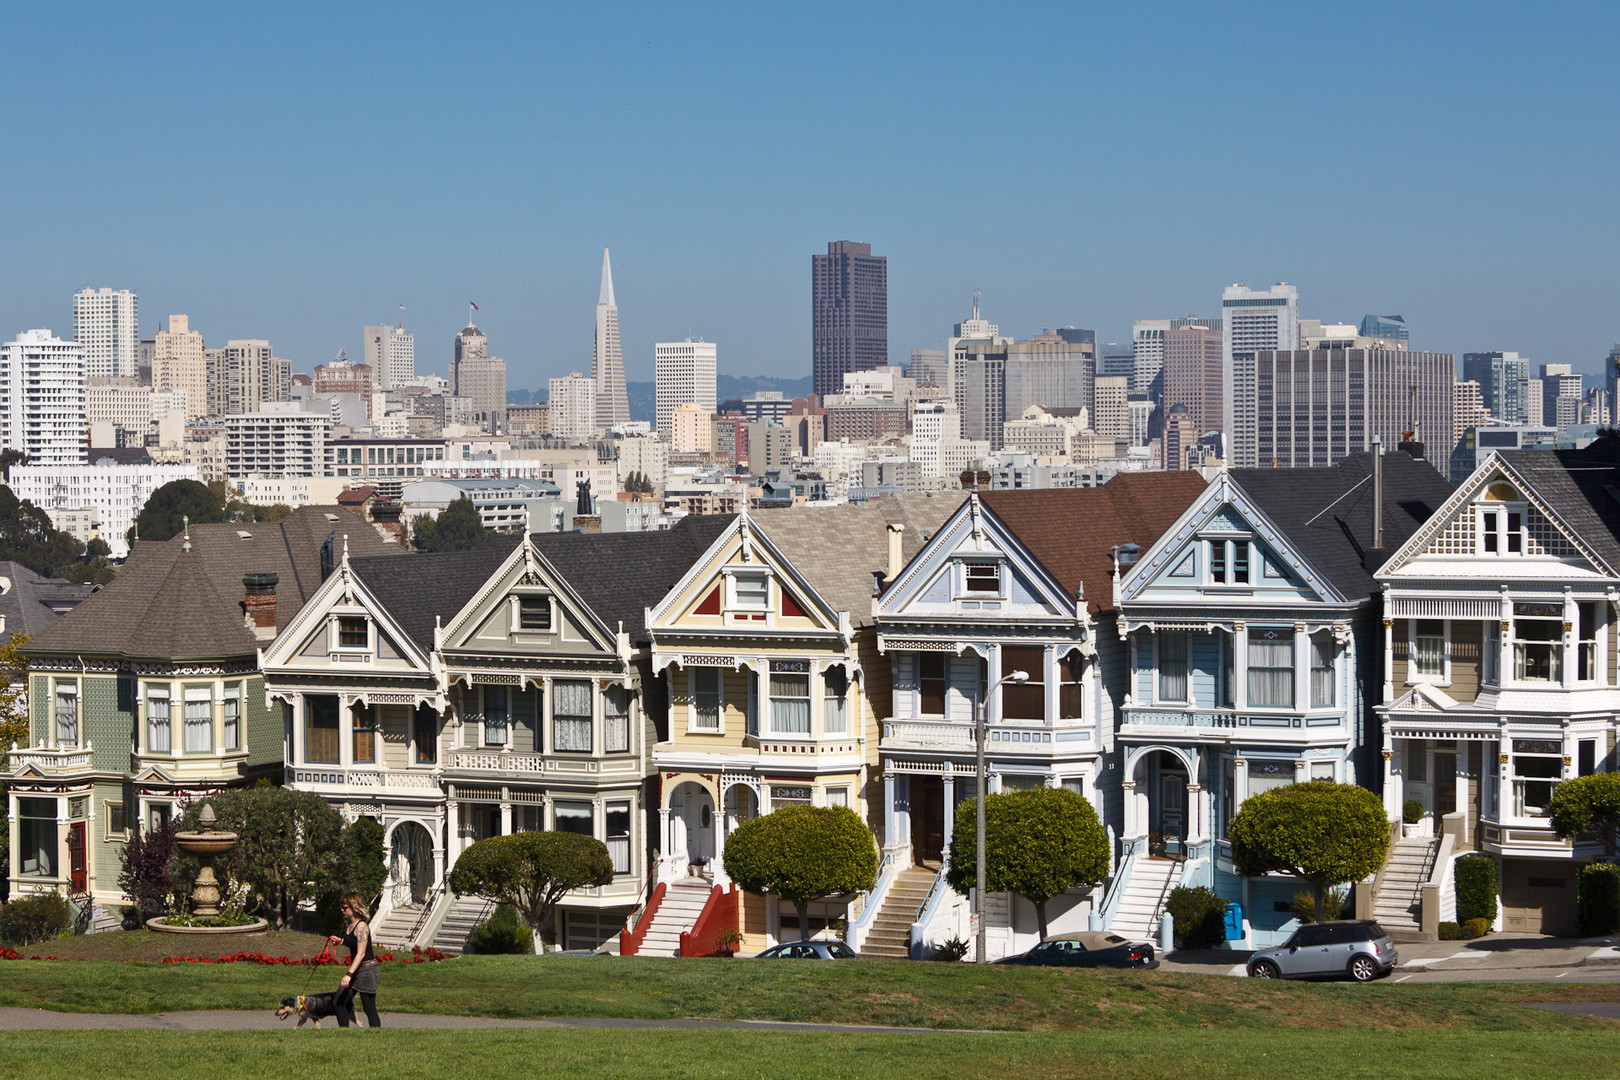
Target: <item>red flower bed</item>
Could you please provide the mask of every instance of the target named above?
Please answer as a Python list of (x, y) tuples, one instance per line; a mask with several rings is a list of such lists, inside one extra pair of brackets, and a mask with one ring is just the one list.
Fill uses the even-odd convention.
[[(217, 964), (238, 963), (252, 963), (264, 965), (309, 966), (326, 966), (342, 964), (333, 951), (328, 949), (314, 957), (294, 959), (285, 955), (274, 956), (258, 953), (243, 952), (221, 957), (186, 956), (166, 957), (159, 962), (166, 964), (191, 963)], [(414, 945), (409, 956), (400, 956), (387, 952), (377, 953), (377, 959), (382, 962), (417, 964), (451, 959), (448, 955), (432, 947), (425, 949)], [(0, 960), (20, 960), (26, 958), (14, 949), (0, 945)], [(65, 958), (53, 955), (32, 955), (25, 959), (54, 961)]]

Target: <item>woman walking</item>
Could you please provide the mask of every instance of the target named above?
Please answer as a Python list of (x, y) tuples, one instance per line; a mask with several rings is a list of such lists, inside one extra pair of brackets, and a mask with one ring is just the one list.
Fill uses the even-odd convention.
[(336, 1002), (336, 1014), (340, 1027), (347, 1028), (355, 1019), (354, 998), (358, 994), (367, 1019), (367, 1028), (377, 1028), (381, 1026), (375, 1002), (380, 976), (380, 965), (375, 955), (369, 927), (370, 912), (363, 898), (357, 892), (348, 892), (340, 898), (340, 910), (346, 921), (346, 933), (343, 937), (329, 936), (329, 943), (344, 945), (351, 953), (346, 974), (342, 978)]

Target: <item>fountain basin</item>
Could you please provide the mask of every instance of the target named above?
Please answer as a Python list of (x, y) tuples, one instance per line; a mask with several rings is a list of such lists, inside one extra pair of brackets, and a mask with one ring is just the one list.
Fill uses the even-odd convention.
[(152, 931), (189, 935), (212, 935), (235, 934), (263, 932), (268, 928), (268, 920), (258, 919), (252, 923), (239, 926), (217, 927), (195, 927), (168, 925), (165, 917), (156, 917), (146, 921), (145, 926)]
[(179, 832), (175, 834), (175, 843), (184, 851), (198, 857), (209, 857), (218, 855), (230, 850), (236, 843), (239, 837), (234, 833), (214, 833)]

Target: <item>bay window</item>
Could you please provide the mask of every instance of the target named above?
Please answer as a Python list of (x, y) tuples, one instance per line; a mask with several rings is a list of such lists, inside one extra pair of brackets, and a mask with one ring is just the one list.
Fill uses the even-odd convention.
[(708, 731), (719, 731), (721, 727), (722, 685), (722, 672), (716, 668), (694, 668), (690, 672), (692, 707), (691, 728)]
[(369, 764), (376, 762), (376, 708), (357, 704), (352, 708), (352, 761), (357, 764)]
[(1562, 682), (1563, 666), (1563, 605), (1556, 603), (1533, 603), (1519, 602), (1514, 604), (1513, 626), (1515, 678), (1522, 681)]
[(1578, 631), (1577, 678), (1581, 681), (1596, 681), (1600, 678), (1597, 666), (1598, 604), (1589, 602), (1578, 603)]
[(55, 693), (55, 711), (56, 743), (60, 746), (77, 746), (79, 742), (79, 695), (78, 684), (75, 679), (56, 682)]
[(1512, 785), (1514, 814), (1521, 817), (1545, 817), (1552, 793), (1562, 775), (1562, 742), (1558, 740), (1515, 739), (1512, 743)]
[(18, 856), (20, 860), (20, 877), (52, 877), (57, 863), (59, 837), (57, 819), (57, 800), (53, 798), (17, 798), (18, 815)]
[(414, 763), (431, 765), (437, 763), (438, 718), (436, 713), (427, 705), (419, 705), (415, 711), (413, 718)]
[(823, 700), (824, 704), (823, 729), (826, 735), (844, 735), (849, 733), (848, 675), (844, 666), (832, 666), (823, 671)]
[(1295, 782), (1295, 767), (1293, 761), (1249, 759), (1248, 797)]
[(1158, 650), (1158, 700), (1169, 702), (1188, 702), (1188, 634), (1184, 631), (1163, 631), (1156, 634)]
[(629, 801), (608, 802), (605, 807), (606, 843), (615, 874), (631, 873), (631, 810)]
[(1335, 703), (1335, 677), (1334, 662), (1336, 647), (1332, 634), (1322, 632), (1311, 637), (1311, 707), (1316, 708), (1332, 707)]
[(590, 753), (592, 749), (592, 683), (584, 680), (558, 680), (553, 685), (553, 729), (555, 749), (560, 752)]
[(510, 716), (508, 691), (506, 687), (494, 686), (485, 686), (482, 691), (484, 742), (486, 746), (506, 746), (509, 742), (509, 722)]
[(773, 735), (809, 735), (811, 730), (810, 717), (810, 687), (807, 661), (771, 661), (769, 676), (770, 710), (770, 730)]
[(1081, 719), (1083, 715), (1083, 657), (1077, 652), (1071, 652), (1059, 659), (1058, 670), (1059, 683), (1058, 714), (1060, 719), (1068, 720)]
[(608, 753), (619, 753), (628, 752), (630, 748), (628, 705), (628, 693), (623, 687), (613, 686), (606, 689), (603, 694), (604, 716), (604, 751)]
[(1046, 717), (1046, 650), (1039, 646), (1002, 646), (1000, 651), (1002, 677), (1006, 677), (1017, 671), (1024, 671), (1029, 679), (1023, 683), (1006, 683), (1002, 688), (1001, 715), (1006, 720), (1044, 721)]
[(1294, 636), (1291, 628), (1251, 628), (1249, 632), (1248, 653), (1248, 703), (1250, 707), (1289, 708), (1294, 707)]
[(172, 747), (170, 717), (170, 696), (168, 687), (152, 686), (147, 691), (147, 752), (152, 753), (170, 753)]
[(916, 659), (918, 674), (919, 698), (919, 716), (944, 716), (946, 712), (949, 659), (940, 653), (919, 654)]
[(594, 809), (592, 803), (581, 801), (577, 802), (560, 800), (554, 803), (554, 826), (556, 831), (574, 833), (587, 836), (594, 836)]
[(184, 750), (188, 753), (206, 752), (212, 749), (213, 706), (211, 689), (191, 687), (184, 691)]
[(1414, 676), (1442, 678), (1445, 674), (1447, 636), (1445, 622), (1441, 620), (1421, 620), (1414, 620), (1411, 656), (1411, 669)]
[(239, 685), (233, 684), (226, 688), (222, 706), (224, 749), (229, 750), (237, 750), (241, 748), (241, 718), (242, 690)]
[(304, 701), (305, 723), (305, 751), (304, 760), (309, 763), (337, 764), (340, 760), (339, 709), (338, 698), (334, 695), (306, 695)]

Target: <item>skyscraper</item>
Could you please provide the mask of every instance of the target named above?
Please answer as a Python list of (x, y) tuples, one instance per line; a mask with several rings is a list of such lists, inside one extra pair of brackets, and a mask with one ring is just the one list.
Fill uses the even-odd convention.
[(846, 241), (829, 242), (827, 255), (812, 255), (813, 392), (823, 396), (843, 392), (843, 374), (888, 366), (887, 315), (887, 257), (871, 255), (871, 244)]
[(132, 291), (107, 288), (91, 289), (86, 288), (73, 296), (74, 338), (83, 345), (87, 378), (136, 377), (138, 370), (139, 356), (138, 307), (136, 294)]
[(1616, 343), (1611, 349), (1604, 362), (1604, 385), (1607, 390), (1610, 424), (1620, 424), (1620, 343)]
[(1530, 421), (1528, 397), (1529, 361), (1515, 352), (1464, 353), (1462, 378), (1479, 383), (1485, 406), (1498, 423), (1506, 425), (1523, 425)]
[(668, 441), (672, 436), (673, 411), (681, 405), (696, 403), (707, 413), (715, 413), (717, 404), (717, 345), (690, 337), (685, 342), (659, 343), (655, 344), (655, 393), (656, 427), (660, 437)]
[(1155, 379), (1162, 370), (1165, 356), (1165, 336), (1170, 328), (1170, 320), (1137, 320), (1133, 328), (1133, 370), (1130, 376), (1130, 392), (1138, 394), (1149, 393)]
[(1542, 415), (1544, 425), (1556, 428), (1561, 435), (1570, 427), (1579, 424), (1583, 391), (1583, 376), (1573, 371), (1571, 364), (1541, 364)]
[(1168, 420), (1169, 412), (1176, 405), (1185, 406), (1181, 421), (1185, 445), (1190, 445), (1203, 435), (1220, 429), (1220, 421), (1223, 414), (1223, 345), (1221, 331), (1201, 325), (1173, 327), (1165, 332), (1163, 368), (1163, 405)]
[(1281, 281), (1268, 290), (1252, 290), (1240, 282), (1225, 289), (1222, 297), (1224, 417), (1205, 416), (1205, 423), (1226, 433), (1225, 451), (1228, 462), (1254, 462), (1257, 449), (1239, 441), (1257, 428), (1254, 357), (1261, 351), (1290, 351), (1298, 348), (1298, 288)]
[(502, 428), (506, 405), (506, 373), (504, 360), (489, 355), (486, 335), (470, 322), (456, 335), (450, 373), (451, 395), (469, 399), (473, 416), (484, 429), (492, 433)]
[(88, 434), (85, 351), (82, 341), (60, 341), (47, 328), (23, 331), (17, 338), (0, 347), (0, 446), (26, 453), (35, 465), (81, 464), (87, 460)]
[(593, 380), (576, 371), (566, 376), (550, 379), (548, 383), (549, 418), (553, 435), (563, 440), (581, 440), (590, 438), (600, 429), (595, 410), (599, 397)]
[(208, 414), (217, 417), (255, 413), (263, 403), (291, 400), (291, 363), (286, 359), (275, 357), (268, 341), (260, 339), (229, 340), (225, 348), (205, 350), (208, 386)]
[(401, 323), (394, 326), (374, 325), (365, 327), (365, 345), (364, 362), (372, 368), (374, 380), (379, 389), (392, 390), (415, 377), (414, 347), (414, 335), (404, 330)]
[(618, 316), (608, 248), (604, 249), (599, 298), (596, 310), (596, 325), (592, 359), (591, 376), (596, 388), (595, 423), (604, 429), (630, 420)]
[(202, 333), (189, 330), (189, 321), (187, 315), (170, 315), (167, 329), (156, 332), (154, 340), (152, 386), (160, 390), (183, 390), (186, 395), (186, 410), (188, 419), (206, 416), (209, 410), (206, 347)]

